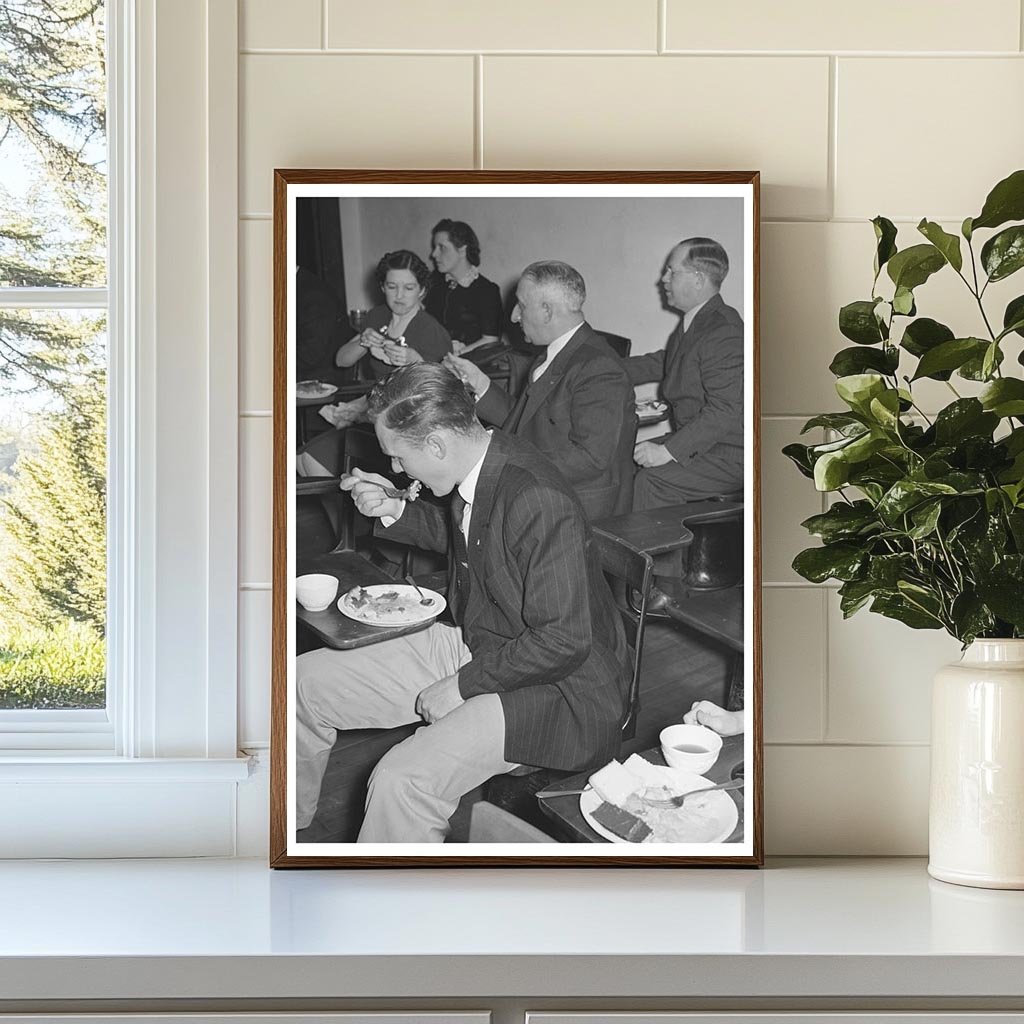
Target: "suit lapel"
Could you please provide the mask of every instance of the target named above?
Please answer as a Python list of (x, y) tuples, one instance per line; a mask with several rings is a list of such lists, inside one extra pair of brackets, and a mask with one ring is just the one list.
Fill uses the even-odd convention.
[(565, 346), (558, 354), (539, 380), (529, 385), (525, 397), (525, 403), (515, 428), (518, 432), (528, 423), (556, 386), (574, 354), (584, 343), (592, 332), (588, 324), (583, 322)]

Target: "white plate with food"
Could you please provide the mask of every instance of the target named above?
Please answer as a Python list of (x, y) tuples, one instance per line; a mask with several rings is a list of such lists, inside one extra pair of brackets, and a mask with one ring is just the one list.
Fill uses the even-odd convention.
[(733, 833), (739, 820), (738, 807), (728, 791), (713, 791), (695, 795), (677, 808), (663, 808), (651, 803), (715, 784), (703, 776), (670, 767), (654, 765), (633, 754), (624, 764), (613, 762), (591, 777), (591, 786), (580, 795), (580, 810), (588, 824), (603, 838), (616, 843), (722, 843)]
[(296, 388), (296, 394), (297, 398), (306, 400), (313, 399), (321, 399), (326, 398), (334, 394), (338, 391), (338, 386), (321, 381), (313, 380), (305, 380), (297, 383)]
[(362, 587), (354, 587), (339, 598), (337, 606), (340, 612), (348, 617), (371, 625), (382, 626), (411, 625), (431, 620), (445, 610), (446, 600), (441, 594), (426, 588), (417, 589), (407, 584), (388, 583)]

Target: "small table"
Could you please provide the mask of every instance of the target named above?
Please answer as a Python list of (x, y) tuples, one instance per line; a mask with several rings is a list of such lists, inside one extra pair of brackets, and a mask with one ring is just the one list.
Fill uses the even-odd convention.
[(393, 579), (360, 554), (350, 551), (328, 553), (302, 559), (297, 566), (297, 574), (324, 573), (335, 576), (340, 580), (337, 598), (323, 611), (309, 612), (296, 602), (296, 618), (329, 647), (336, 649), (351, 649), (365, 646), (423, 630), (433, 623), (433, 619), (409, 625), (375, 626), (345, 616), (337, 608), (337, 599), (353, 587), (396, 583)]
[(357, 398), (367, 393), (372, 387), (374, 382), (366, 381), (339, 385), (335, 391), (325, 396), (304, 398), (296, 396), (296, 443), (299, 447), (306, 442), (308, 433), (307, 414), (306, 410), (314, 408), (318, 409), (326, 405)]
[(671, 598), (664, 611), (671, 619), (717, 641), (735, 653), (744, 654), (744, 595), (742, 585), (703, 593), (692, 593), (681, 599), (676, 599), (670, 589), (665, 590)]
[(606, 532), (621, 538), (636, 549), (655, 556), (687, 546), (693, 539), (693, 531), (689, 525), (701, 525), (734, 519), (743, 509), (743, 501), (705, 500), (635, 512), (600, 520), (596, 525)]
[[(555, 826), (556, 837), (565, 842), (604, 843), (608, 841), (592, 829), (583, 816), (579, 806), (579, 797), (555, 797), (539, 800), (542, 811)], [(723, 738), (723, 745), (717, 761), (710, 769), (702, 774), (714, 784), (728, 782), (732, 777), (733, 769), (743, 762), (743, 734)], [(743, 826), (743, 790), (733, 790), (728, 794), (736, 803), (739, 813), (739, 819), (733, 832), (725, 841), (730, 843), (742, 841), (744, 833)], [(551, 786), (550, 790), (581, 789), (587, 785), (592, 769), (563, 780)], [(643, 752), (639, 755), (654, 764), (665, 765), (660, 746)]]

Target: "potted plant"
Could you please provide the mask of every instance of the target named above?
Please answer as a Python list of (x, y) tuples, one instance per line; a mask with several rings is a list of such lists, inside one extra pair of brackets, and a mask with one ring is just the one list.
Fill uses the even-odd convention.
[[(978, 216), (965, 219), (957, 235), (924, 218), (916, 228), (923, 240), (899, 249), (895, 224), (881, 216), (872, 219), (876, 240), (871, 297), (846, 304), (839, 312), (839, 330), (853, 345), (837, 352), (830, 366), (844, 410), (812, 417), (803, 430), (826, 429), (824, 444), (790, 444), (783, 451), (818, 489), (835, 497), (827, 511), (802, 523), (822, 543), (797, 554), (792, 568), (810, 582), (836, 579), (844, 618), (866, 608), (917, 629), (944, 629), (963, 643), (962, 661), (939, 672), (933, 690), (929, 872), (945, 881), (1024, 889), (1024, 397), (1019, 336), (1024, 337), (1024, 294), (1014, 297), (997, 316), (986, 290), (1024, 267), (1024, 170), (1018, 170), (992, 188)], [(978, 314), (975, 326), (947, 325), (919, 313), (914, 291), (939, 272), (974, 296)], [(924, 380), (940, 381), (950, 392), (950, 402), (933, 417), (923, 411), (914, 390)]]

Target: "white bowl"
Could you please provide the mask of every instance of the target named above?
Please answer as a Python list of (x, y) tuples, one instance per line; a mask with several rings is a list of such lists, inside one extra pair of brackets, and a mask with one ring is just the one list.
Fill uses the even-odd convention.
[(324, 574), (306, 574), (296, 578), (295, 585), (296, 600), (308, 611), (323, 611), (331, 604), (337, 593), (339, 586), (339, 580), (332, 575)]
[(717, 761), (723, 742), (721, 735), (706, 727), (699, 725), (677, 724), (663, 729), (660, 734), (662, 752), (667, 764), (673, 767), (700, 774), (706, 771)]

